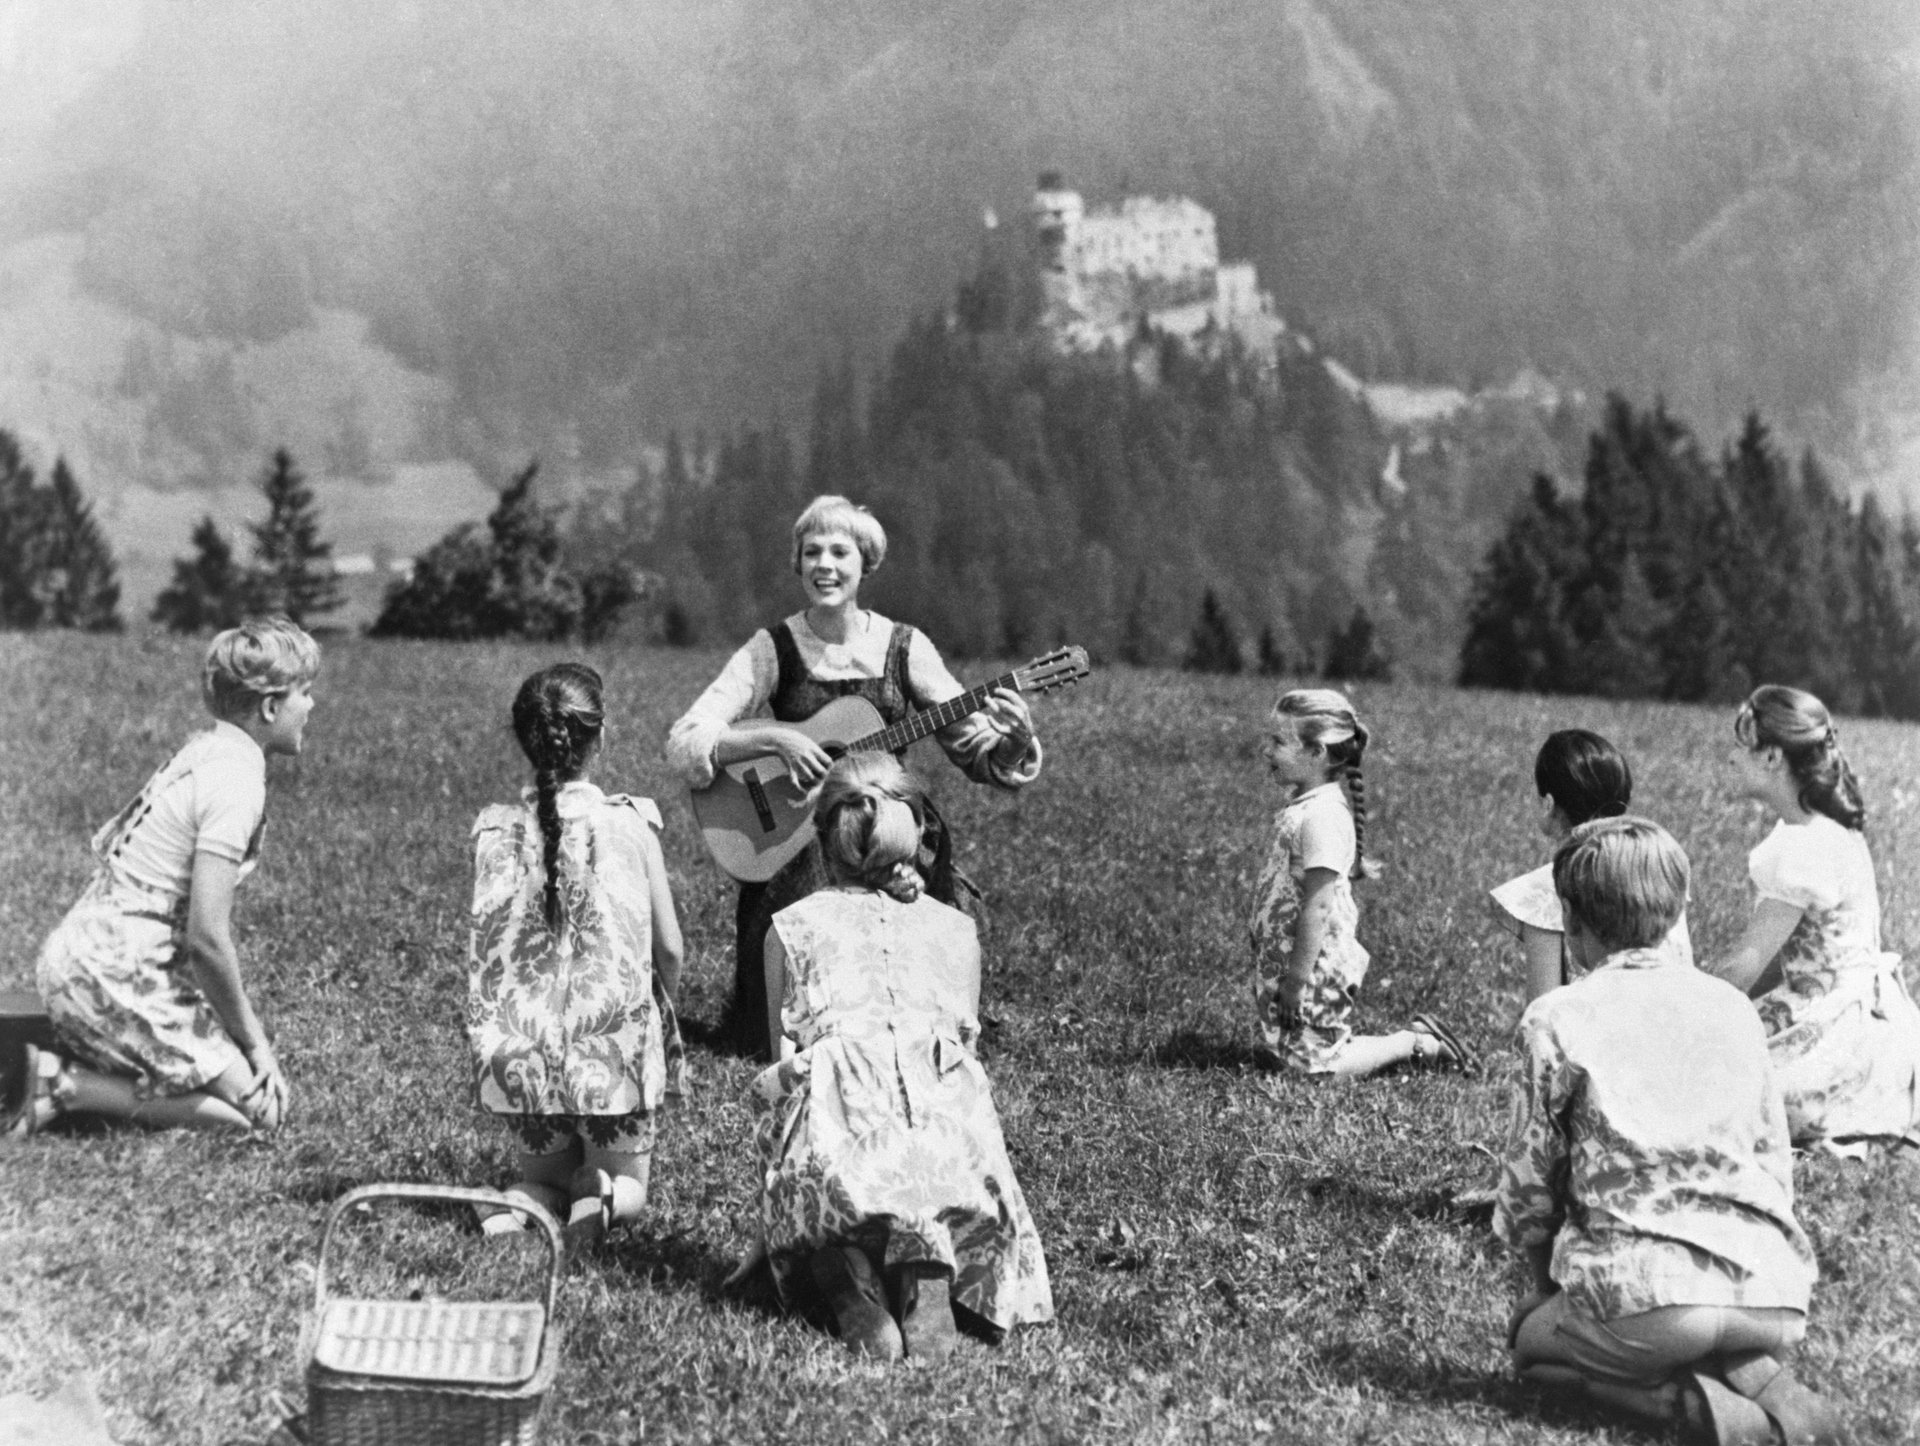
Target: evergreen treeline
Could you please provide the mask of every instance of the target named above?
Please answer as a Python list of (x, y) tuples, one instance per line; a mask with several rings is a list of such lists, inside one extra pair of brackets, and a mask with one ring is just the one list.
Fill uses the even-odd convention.
[(640, 594), (639, 583), (632, 570), (617, 563), (576, 567), (568, 555), (555, 513), (540, 504), (532, 491), (539, 464), (531, 463), (507, 486), (483, 528), (471, 523), (458, 526), (416, 559), (410, 579), (391, 588), (369, 634), (376, 636), (467, 639), (514, 636), (543, 641), (565, 640), (577, 634), (590, 643), (610, 632), (624, 607)]
[(1590, 442), (1583, 495), (1568, 498), (1544, 475), (1487, 556), (1476, 582), (1459, 675), (1463, 685), (1628, 697), (1730, 701), (1764, 681), (1809, 688), (1839, 711), (1920, 719), (1920, 527), (1910, 515), (1893, 523), (1870, 494), (1855, 507), (1836, 494), (1811, 452), (1793, 469), (1756, 414), (1715, 462), (1706, 458), (1689, 429), (1660, 405), (1642, 412), (1615, 395)]
[(321, 538), (316, 497), (287, 449), (276, 450), (258, 485), (269, 507), (264, 521), (248, 524), (254, 540), (252, 563), (241, 565), (211, 515), (204, 516), (191, 533), (193, 556), (175, 560), (173, 581), (155, 598), (152, 619), (179, 632), (197, 632), (232, 627), (248, 615), (283, 614), (304, 625), (342, 605), (343, 594), (332, 562), (332, 545)]
[[(789, 553), (791, 520), (812, 494), (839, 491), (871, 506), (889, 530), (891, 551), (869, 594), (881, 608), (917, 623), (957, 655), (1023, 655), (1064, 640), (1137, 664), (1178, 664), (1189, 657), (1192, 630), (1209, 596), (1213, 630), (1259, 638), (1261, 665), (1317, 672), (1362, 607), (1378, 625), (1350, 662), (1377, 674), (1401, 637), (1437, 626), (1448, 656), (1457, 648), (1469, 578), (1454, 556), (1476, 556), (1500, 526), (1513, 494), (1487, 483), (1465, 484), (1487, 454), (1469, 445), (1424, 460), (1420, 502), (1381, 483), (1388, 446), (1368, 412), (1305, 346), (1285, 340), (1275, 362), (1256, 359), (1220, 337), (1189, 344), (1144, 334), (1122, 355), (1057, 358), (1032, 334), (1007, 326), (1006, 284), (985, 273), (962, 289), (954, 314), (916, 321), (861, 404), (850, 367), (821, 378), (804, 451), (778, 425), (750, 426), (714, 445), (670, 443), (656, 508), (631, 558), (662, 577), (659, 630), (669, 642), (736, 641), (797, 605)], [(1555, 453), (1538, 426), (1523, 442), (1536, 467)], [(1368, 570), (1381, 547), (1398, 563), (1390, 581)]]
[(12, 434), (0, 429), (0, 629), (59, 627), (106, 632), (120, 629), (118, 570), (104, 535), (64, 458), (57, 458), (49, 482), (40, 484)]

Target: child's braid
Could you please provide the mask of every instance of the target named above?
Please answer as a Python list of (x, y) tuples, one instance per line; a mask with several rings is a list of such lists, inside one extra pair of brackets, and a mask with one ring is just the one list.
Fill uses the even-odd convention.
[(536, 815), (542, 834), (545, 878), (543, 910), (549, 929), (558, 935), (564, 924), (560, 878), (562, 859), (562, 829), (556, 798), (562, 785), (579, 777), (602, 728), (601, 683), (598, 673), (583, 664), (558, 664), (525, 680), (512, 710), (516, 735), (535, 771)]
[(1328, 759), (1344, 769), (1344, 780), (1349, 795), (1355, 830), (1355, 858), (1350, 877), (1356, 880), (1372, 876), (1365, 853), (1365, 843), (1367, 819), (1366, 788), (1362, 764), (1367, 738), (1364, 728), (1357, 727), (1353, 737), (1328, 746)]

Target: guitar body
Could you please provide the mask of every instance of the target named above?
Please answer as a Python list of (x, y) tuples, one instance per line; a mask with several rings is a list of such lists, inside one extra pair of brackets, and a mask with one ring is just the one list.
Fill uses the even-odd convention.
[[(740, 882), (766, 882), (809, 846), (815, 835), (813, 812), (818, 790), (801, 791), (793, 784), (780, 757), (771, 754), (720, 766), (711, 785), (691, 793), (692, 806), (705, 842), (718, 865)], [(879, 733), (886, 725), (877, 709), (863, 697), (852, 696), (835, 699), (805, 721), (793, 725), (835, 758), (846, 752), (848, 743)]]

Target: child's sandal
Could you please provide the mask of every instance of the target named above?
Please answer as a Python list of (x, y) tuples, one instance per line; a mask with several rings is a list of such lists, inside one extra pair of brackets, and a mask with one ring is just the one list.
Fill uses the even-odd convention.
[(607, 1172), (592, 1166), (582, 1166), (573, 1173), (570, 1188), (572, 1200), (564, 1232), (570, 1246), (593, 1244), (604, 1238), (612, 1226), (614, 1217), (614, 1178)]
[(1478, 1054), (1446, 1025), (1430, 1014), (1422, 1013), (1414, 1016), (1410, 1027), (1417, 1032), (1427, 1034), (1440, 1044), (1444, 1052), (1441, 1058), (1450, 1061), (1462, 1074), (1474, 1074), (1479, 1068)]
[(74, 1081), (66, 1061), (53, 1051), (24, 1043), (13, 1070), (9, 1071), (5, 1083), (4, 1113), (0, 1113), (0, 1134), (14, 1138), (27, 1138), (36, 1134), (66, 1111), (74, 1093)]

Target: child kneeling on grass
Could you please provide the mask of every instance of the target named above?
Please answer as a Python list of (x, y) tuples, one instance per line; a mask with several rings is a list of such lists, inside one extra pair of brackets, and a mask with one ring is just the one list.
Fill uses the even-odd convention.
[[(683, 943), (660, 844), (661, 817), (651, 799), (602, 793), (586, 776), (603, 738), (602, 680), (585, 664), (562, 662), (526, 678), (511, 707), (514, 732), (535, 773), (521, 803), (489, 806), (476, 819), (467, 1019), (479, 1105), (506, 1119), (518, 1143), (520, 1182), (507, 1192), (534, 1200), (566, 1221), (570, 1238), (591, 1239), (640, 1216), (646, 1201), (659, 1111), (683, 1092), (684, 1054), (674, 1003)], [(489, 1233), (520, 1229), (526, 1222), (514, 1212), (499, 1212), (483, 1223)]]
[(284, 617), (248, 622), (214, 637), (202, 667), (202, 698), (217, 721), (185, 744), (91, 841), (97, 869), (85, 892), (41, 947), (36, 978), (60, 1051), (29, 1050), (14, 1090), (20, 1105), (13, 1131), (30, 1134), (67, 1110), (103, 1115), (159, 1128), (274, 1129), (289, 1103), (287, 1082), (241, 978), (230, 922), (236, 886), (255, 866), (265, 820), (266, 755), (301, 752), (320, 652), (312, 637)]
[(1598, 820), (1578, 828), (1556, 851), (1553, 867), (1573, 962), (1591, 972), (1533, 1002), (1519, 1024), (1527, 1069), (1524, 1120), (1510, 1146), (1496, 1199), (1494, 1231), (1529, 1257), (1534, 1288), (1512, 1314), (1507, 1338), (1521, 1376), (1537, 1383), (1584, 1390), (1595, 1402), (1647, 1419), (1711, 1427), (1720, 1443), (1770, 1443), (1776, 1424), (1788, 1442), (1827, 1440), (1837, 1431), (1838, 1413), (1797, 1381), (1779, 1358), (1802, 1340), (1815, 1267), (1809, 1242), (1792, 1213), (1791, 1147), (1760, 1021), (1742, 994), (1661, 945), (1686, 908), (1690, 872), (1684, 852), (1658, 824), (1629, 817)]

